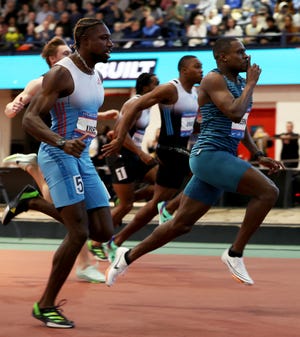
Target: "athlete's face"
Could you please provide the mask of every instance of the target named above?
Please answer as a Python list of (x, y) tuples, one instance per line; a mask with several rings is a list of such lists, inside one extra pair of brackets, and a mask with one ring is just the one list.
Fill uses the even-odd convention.
[(194, 58), (190, 60), (188, 64), (187, 69), (189, 79), (193, 81), (194, 83), (195, 84), (199, 84), (201, 81), (203, 77), (203, 73), (202, 64), (197, 58)]
[(100, 24), (88, 30), (87, 35), (86, 47), (88, 49), (96, 63), (98, 62), (107, 63), (108, 60), (113, 47), (113, 43), (111, 39), (111, 35), (109, 30), (105, 24)]
[(229, 51), (224, 55), (224, 59), (226, 59), (226, 65), (230, 68), (238, 72), (246, 72), (248, 67), (248, 61), (249, 57), (246, 53), (246, 50), (243, 44), (243, 43), (238, 40), (231, 42), (231, 47)]
[(71, 50), (67, 45), (60, 45), (59, 47), (58, 45), (57, 51), (55, 55), (51, 57), (51, 65), (53, 65), (57, 62), (66, 57), (70, 55), (72, 51)]

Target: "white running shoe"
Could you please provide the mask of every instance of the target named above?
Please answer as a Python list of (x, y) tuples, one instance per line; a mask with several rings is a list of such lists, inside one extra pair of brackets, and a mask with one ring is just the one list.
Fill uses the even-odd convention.
[(223, 253), (221, 259), (224, 264), (226, 264), (229, 269), (230, 273), (231, 273), (233, 278), (238, 281), (247, 285), (252, 285), (255, 283), (254, 282), (249, 275), (244, 264), (243, 259), (244, 258), (234, 257), (230, 257), (228, 253), (230, 249), (226, 249)]
[(106, 270), (105, 274), (106, 278), (106, 285), (108, 286), (112, 286), (115, 282), (117, 277), (125, 272), (128, 267), (128, 263), (127, 265), (125, 258), (125, 254), (130, 250), (128, 248), (122, 247), (118, 247), (116, 251), (114, 260)]
[(83, 280), (92, 283), (104, 283), (105, 281), (105, 275), (103, 274), (99, 271), (97, 269), (94, 265), (91, 265), (87, 267), (83, 269), (82, 269), (79, 267), (77, 267), (76, 272), (76, 276), (81, 280)]
[(14, 165), (12, 166), (17, 166), (26, 171), (26, 167), (29, 165), (37, 165), (37, 155), (36, 153), (24, 154), (17, 153), (4, 158), (2, 162), (3, 166), (9, 166)]

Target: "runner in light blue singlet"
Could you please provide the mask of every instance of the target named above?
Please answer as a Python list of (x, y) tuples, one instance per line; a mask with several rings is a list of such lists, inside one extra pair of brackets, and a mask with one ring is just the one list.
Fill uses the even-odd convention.
[[(38, 155), (38, 161), (47, 182), (54, 203), (57, 208), (72, 204), (84, 200), (88, 209), (105, 206), (109, 206), (109, 196), (105, 186), (99, 177), (90, 158), (88, 150), (91, 141), (97, 134), (96, 126), (98, 109), (102, 105), (104, 97), (104, 91), (100, 74), (96, 71), (94, 75), (89, 75), (82, 72), (75, 66), (72, 60), (67, 57), (57, 63), (67, 68), (70, 72), (74, 80), (74, 92), (69, 96), (58, 99), (56, 104), (51, 111), (52, 123), (51, 129), (59, 134), (66, 139), (80, 138), (84, 135), (88, 134), (84, 141), (87, 145), (80, 158), (76, 158), (63, 152), (61, 149), (52, 146), (46, 143), (42, 143)], [(99, 193), (93, 193), (96, 189)]]

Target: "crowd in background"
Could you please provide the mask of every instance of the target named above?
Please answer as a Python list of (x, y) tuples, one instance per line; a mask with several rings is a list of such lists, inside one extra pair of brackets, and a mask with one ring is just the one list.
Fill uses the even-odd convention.
[(280, 44), (284, 35), (286, 44), (300, 43), (300, 0), (281, 1), (277, 0), (202, 0), (198, 1), (176, 0), (77, 0), (0, 0), (0, 49), (13, 49), (21, 51), (39, 49), (54, 36), (59, 36), (63, 38), (71, 45), (73, 41), (72, 32), (77, 20), (83, 17), (90, 17), (102, 19), (111, 31), (115, 47), (126, 48), (139, 47), (137, 48), (186, 46), (191, 47), (211, 46), (219, 36), (235, 36), (242, 37), (245, 44)]

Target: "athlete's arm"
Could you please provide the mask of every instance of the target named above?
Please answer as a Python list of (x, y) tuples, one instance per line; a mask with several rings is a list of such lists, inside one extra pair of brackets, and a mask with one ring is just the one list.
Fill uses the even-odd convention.
[(97, 119), (98, 120), (106, 120), (117, 119), (119, 116), (119, 111), (115, 109), (111, 109), (103, 112), (98, 112)]
[(177, 91), (175, 86), (171, 84), (165, 84), (157, 87), (149, 93), (145, 94), (138, 98), (134, 100), (126, 101), (121, 110), (122, 117), (116, 125), (114, 135), (114, 139), (110, 143), (106, 144), (102, 147), (105, 156), (113, 154), (119, 151), (123, 144), (126, 136), (137, 116), (142, 110), (149, 108), (154, 105), (159, 103), (168, 104), (174, 104), (177, 100)]
[(200, 88), (200, 93), (198, 97), (199, 106), (201, 106), (209, 101), (216, 105), (218, 109), (224, 113), (228, 118), (235, 122), (240, 122), (242, 118), (246, 112), (252, 99), (253, 91), (260, 76), (261, 70), (256, 64), (250, 66), (250, 56), (249, 58), (249, 64), (247, 72), (247, 78), (245, 87), (240, 97), (235, 98), (229, 90), (223, 77), (221, 74), (213, 72), (210, 73), (202, 80)]
[[(61, 140), (62, 136), (52, 131), (45, 123), (42, 118), (44, 116), (49, 113), (59, 97), (64, 97), (69, 95), (73, 92), (74, 88), (73, 80), (68, 70), (61, 66), (54, 66), (44, 77), (41, 90), (33, 97), (25, 113), (22, 123), (24, 130), (40, 141), (42, 141), (54, 146), (57, 146), (57, 141)], [(74, 139), (70, 140), (67, 140), (63, 148), (66, 153), (79, 157), (85, 147), (85, 143), (80, 139)]]
[(29, 104), (32, 98), (37, 92), (41, 87), (42, 83), (42, 77), (40, 77), (29, 82), (21, 93), (17, 95), (13, 101), (7, 104), (4, 112), (8, 118), (14, 118), (19, 112), (23, 110), (26, 105)]

